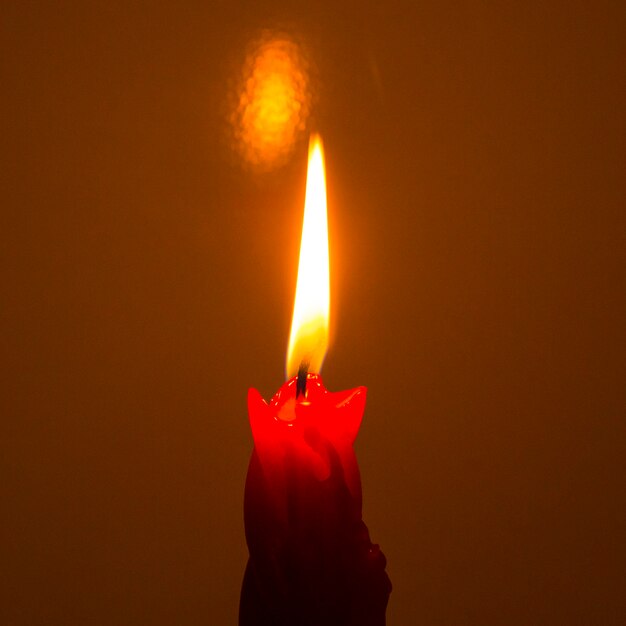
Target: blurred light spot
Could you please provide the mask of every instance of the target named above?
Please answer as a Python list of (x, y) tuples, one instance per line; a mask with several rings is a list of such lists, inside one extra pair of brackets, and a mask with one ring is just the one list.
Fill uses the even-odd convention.
[(306, 129), (311, 103), (308, 65), (301, 47), (287, 36), (266, 33), (251, 48), (247, 56), (235, 99), (235, 111), (231, 117), (235, 139), (235, 147), (249, 166), (269, 169), (282, 164)]

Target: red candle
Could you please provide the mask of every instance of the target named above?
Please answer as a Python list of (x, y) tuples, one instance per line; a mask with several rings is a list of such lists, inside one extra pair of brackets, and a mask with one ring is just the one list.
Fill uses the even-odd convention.
[(365, 407), (366, 387), (333, 393), (326, 391), (319, 373), (327, 349), (330, 299), (327, 215), (322, 143), (318, 137), (313, 137), (310, 146), (304, 221), (294, 311), (287, 358), (288, 380), (268, 404), (254, 388), (248, 393), (248, 411), (255, 446), (246, 481), (244, 512), (246, 535), (250, 556), (243, 583), (240, 608), (240, 626), (382, 626), (385, 622), (385, 611), (391, 586), (385, 571), (385, 558), (377, 545), (371, 543), (367, 529), (361, 518), (361, 486), (358, 466), (352, 445), (358, 432)]

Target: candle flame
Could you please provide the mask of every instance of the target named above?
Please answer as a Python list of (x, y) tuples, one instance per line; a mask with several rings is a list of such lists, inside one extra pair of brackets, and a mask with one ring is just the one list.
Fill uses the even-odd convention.
[(306, 364), (309, 372), (319, 373), (328, 347), (330, 295), (328, 232), (326, 192), (323, 147), (321, 139), (318, 135), (312, 135), (310, 141), (303, 226), (294, 307), (287, 356), (287, 377), (291, 378), (297, 374), (301, 364)]

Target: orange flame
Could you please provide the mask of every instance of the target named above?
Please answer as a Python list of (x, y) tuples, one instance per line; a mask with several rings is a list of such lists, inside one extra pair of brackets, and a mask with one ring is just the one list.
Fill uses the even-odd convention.
[(303, 227), (302, 233), (295, 300), (287, 356), (287, 375), (289, 379), (296, 375), (301, 364), (308, 364), (308, 372), (319, 373), (328, 347), (329, 339), (330, 280), (326, 188), (322, 139), (317, 135), (313, 135), (310, 140)]

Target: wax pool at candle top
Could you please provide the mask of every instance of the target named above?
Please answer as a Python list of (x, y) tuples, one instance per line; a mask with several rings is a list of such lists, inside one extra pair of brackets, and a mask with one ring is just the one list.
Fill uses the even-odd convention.
[(268, 404), (256, 389), (250, 389), (248, 397), (249, 417), (256, 450), (260, 461), (267, 473), (282, 473), (277, 465), (282, 465), (286, 449), (292, 449), (320, 480), (328, 477), (331, 467), (331, 448), (339, 456), (348, 486), (355, 497), (360, 500), (360, 487), (352, 445), (360, 427), (366, 401), (366, 387), (360, 387), (335, 393), (327, 391), (319, 374), (307, 374), (306, 395), (296, 398), (297, 377), (292, 378), (283, 385)]

